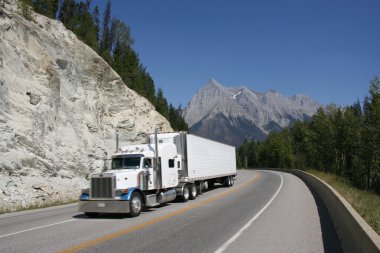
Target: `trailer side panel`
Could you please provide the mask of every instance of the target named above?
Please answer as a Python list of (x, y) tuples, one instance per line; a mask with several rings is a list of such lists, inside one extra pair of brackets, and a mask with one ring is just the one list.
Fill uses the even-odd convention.
[(229, 175), (236, 175), (236, 166), (235, 147), (227, 145), (189, 134), (187, 136), (187, 148), (188, 178), (196, 180), (201, 179), (214, 178)]

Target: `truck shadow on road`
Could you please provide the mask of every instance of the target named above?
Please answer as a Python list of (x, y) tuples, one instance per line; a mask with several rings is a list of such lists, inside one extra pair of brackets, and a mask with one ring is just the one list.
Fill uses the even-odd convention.
[[(98, 215), (94, 217), (89, 217), (83, 213), (72, 216), (72, 218), (79, 219), (107, 219), (111, 220), (120, 219), (129, 219), (134, 218), (129, 216), (129, 214), (115, 213), (101, 213)], [(191, 202), (191, 199), (187, 202), (183, 202), (178, 199), (174, 199), (176, 200), (167, 203), (163, 203), (159, 205), (154, 207), (146, 208), (141, 212), (141, 216), (142, 215), (148, 214), (165, 207), (174, 204), (178, 204), (183, 203), (183, 204)], [(209, 189), (206, 191), (197, 196), (197, 198), (202, 198), (203, 195), (218, 189), (220, 188), (224, 188), (224, 186), (222, 185), (214, 185), (214, 187)]]
[[(72, 217), (76, 219), (111, 219), (109, 220), (116, 219), (130, 219), (135, 217), (130, 217), (129, 214), (117, 213), (101, 213), (94, 217), (88, 217), (86, 214), (82, 213), (72, 216)], [(143, 215), (148, 213), (153, 212), (157, 209), (163, 208), (164, 207), (170, 205), (170, 203), (164, 203), (158, 206), (146, 209), (143, 210), (140, 215)]]

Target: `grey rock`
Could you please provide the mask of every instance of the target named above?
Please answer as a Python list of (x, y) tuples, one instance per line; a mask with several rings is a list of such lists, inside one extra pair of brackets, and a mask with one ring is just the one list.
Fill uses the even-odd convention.
[(272, 131), (278, 131), (289, 126), (296, 120), (308, 120), (321, 105), (312, 99), (304, 95), (296, 95), (289, 97), (283, 95), (272, 90), (262, 93), (258, 93), (249, 89), (244, 86), (227, 88), (212, 78), (204, 87), (195, 94), (186, 107), (184, 113), (184, 117), (190, 128), (190, 132), (194, 134), (232, 145), (238, 146), (243, 143), (245, 139), (250, 139), (262, 141), (266, 138), (267, 134)]
[[(28, 21), (18, 14), (16, 0), (7, 0), (3, 9), (4, 14), (0, 18), (0, 28), (9, 27), (7, 32), (0, 31), (0, 50), (2, 59), (6, 59), (7, 65), (0, 69), (0, 77), (4, 85), (0, 86), (0, 178), (6, 180), (0, 180), (0, 209), (13, 209), (17, 206), (35, 204), (45, 201), (61, 201), (78, 198), (81, 188), (88, 188), (88, 173), (102, 171), (104, 164), (103, 158), (109, 159), (115, 148), (115, 130), (119, 125), (120, 146), (138, 143), (144, 139), (141, 133), (153, 133), (156, 126), (165, 132), (173, 131), (168, 121), (156, 111), (154, 106), (125, 85), (115, 71), (89, 47), (81, 42), (73, 33), (65, 29), (62, 23), (33, 13), (33, 21)], [(26, 99), (26, 91), (31, 99)]]
[(30, 104), (35, 105), (37, 105), (41, 100), (41, 96), (40, 96), (36, 94), (34, 94), (30, 92), (26, 92), (26, 93), (30, 98)]
[(65, 70), (67, 66), (68, 62), (66, 60), (62, 59), (57, 59), (56, 62), (58, 66), (59, 66), (61, 70)]
[(88, 122), (87, 126), (90, 132), (94, 133), (98, 132), (98, 129), (97, 125), (89, 123)]

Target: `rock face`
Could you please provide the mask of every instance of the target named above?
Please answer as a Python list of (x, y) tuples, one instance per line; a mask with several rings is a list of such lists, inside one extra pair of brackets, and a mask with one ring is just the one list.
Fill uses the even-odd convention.
[(225, 143), (237, 146), (241, 144), (245, 139), (264, 140), (270, 131), (278, 131), (297, 120), (305, 120), (309, 119), (321, 105), (305, 95), (296, 95), (289, 97), (284, 96), (272, 90), (261, 94), (253, 91), (243, 86), (239, 87), (226, 88), (212, 78), (204, 88), (198, 91), (193, 97), (186, 108), (184, 114), (185, 120), (189, 125), (191, 133)]
[(0, 210), (20, 206), (26, 206), (32, 203), (38, 204), (44, 201), (64, 201), (70, 198), (77, 198), (81, 188), (86, 188), (88, 184), (87, 178), (90, 173), (101, 170), (104, 165), (104, 158), (109, 158), (115, 150), (115, 130), (119, 130), (120, 146), (144, 142), (147, 133), (152, 133), (156, 127), (165, 132), (172, 132), (169, 122), (158, 113), (148, 101), (127, 87), (109, 65), (90, 48), (80, 41), (58, 21), (52, 20), (37, 14), (33, 14), (33, 20), (29, 21), (18, 15), (14, 1), (4, 0), (4, 7), (0, 11)]

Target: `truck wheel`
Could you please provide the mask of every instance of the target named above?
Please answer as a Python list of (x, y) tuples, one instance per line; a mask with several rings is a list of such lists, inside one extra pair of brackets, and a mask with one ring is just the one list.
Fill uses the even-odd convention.
[(208, 181), (204, 181), (203, 186), (204, 192), (205, 192), (209, 189), (209, 185)]
[(93, 218), (98, 216), (98, 213), (94, 212), (85, 212), (84, 214), (88, 217)]
[(235, 181), (233, 176), (231, 176), (231, 186), (235, 185), (234, 184), (234, 180)]
[(224, 181), (224, 186), (226, 187), (228, 187), (233, 186), (231, 185), (232, 181), (230, 176), (229, 176), (227, 177), (226, 177)]
[(214, 187), (214, 182), (215, 184), (214, 180), (210, 180), (209, 183), (209, 189), (213, 189)]
[(143, 204), (142, 199), (140, 194), (136, 192), (134, 192), (129, 202), (130, 210), (130, 215), (131, 217), (135, 217), (139, 216), (142, 210), (143, 206)]
[(196, 184), (191, 184), (190, 187), (190, 199), (193, 200), (197, 197), (197, 189), (195, 185)]
[(223, 180), (223, 185), (224, 187), (228, 187), (228, 177), (225, 177)]
[(190, 196), (189, 189), (188, 185), (184, 185), (183, 188), (182, 195), (180, 195), (180, 199), (182, 202), (186, 202), (188, 201)]

